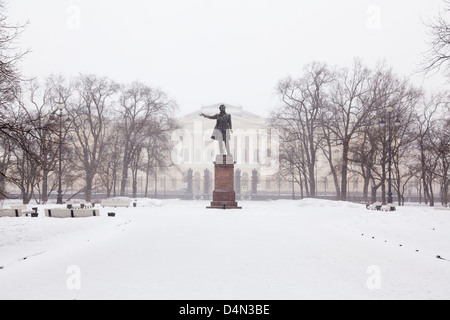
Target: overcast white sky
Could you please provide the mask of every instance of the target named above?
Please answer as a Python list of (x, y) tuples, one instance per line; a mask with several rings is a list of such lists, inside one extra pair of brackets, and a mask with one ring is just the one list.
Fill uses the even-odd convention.
[[(361, 57), (369, 66), (384, 58), (400, 74), (408, 76), (414, 73), (422, 58), (422, 53), (427, 50), (425, 29), (422, 20), (435, 16), (443, 6), (443, 0), (333, 0), (302, 1), (298, 0), (111, 0), (8, 0), (10, 22), (31, 22), (21, 41), (22, 46), (33, 49), (23, 63), (23, 71), (27, 75), (43, 78), (52, 73), (74, 76), (81, 72), (108, 76), (119, 82), (143, 81), (147, 84), (161, 88), (175, 98), (180, 107), (180, 115), (194, 111), (205, 105), (223, 102), (242, 106), (247, 110), (264, 116), (279, 103), (274, 89), (278, 81), (286, 76), (299, 74), (305, 64), (315, 61), (322, 61), (332, 65), (349, 65), (354, 57)], [(426, 80), (425, 85), (437, 87), (443, 83), (439, 76)], [(421, 76), (414, 75), (414, 81), (422, 83)]]

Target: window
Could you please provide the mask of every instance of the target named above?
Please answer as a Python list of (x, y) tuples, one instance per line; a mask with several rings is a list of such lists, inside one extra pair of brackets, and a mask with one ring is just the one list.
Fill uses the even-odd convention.
[(250, 139), (249, 137), (245, 137), (245, 163), (248, 164), (249, 162), (250, 145)]
[(259, 151), (258, 149), (254, 149), (254, 156), (253, 160), (255, 163), (259, 163)]
[(246, 164), (248, 163), (248, 149), (243, 149), (242, 152), (242, 162)]

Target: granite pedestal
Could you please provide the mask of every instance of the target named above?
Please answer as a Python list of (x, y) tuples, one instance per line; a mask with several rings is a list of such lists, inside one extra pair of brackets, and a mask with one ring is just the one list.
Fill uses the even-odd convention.
[(234, 167), (235, 163), (232, 156), (220, 155), (216, 157), (215, 166), (215, 188), (213, 194), (213, 200), (208, 208), (209, 209), (242, 209), (242, 207), (239, 207), (236, 201), (236, 195), (234, 189)]

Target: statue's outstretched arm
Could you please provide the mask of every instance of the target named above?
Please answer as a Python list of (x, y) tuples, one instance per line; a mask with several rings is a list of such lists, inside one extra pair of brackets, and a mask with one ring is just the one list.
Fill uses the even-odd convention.
[(214, 120), (217, 119), (218, 116), (217, 115), (211, 116), (206, 115), (203, 113), (201, 113), (200, 116), (210, 119)]

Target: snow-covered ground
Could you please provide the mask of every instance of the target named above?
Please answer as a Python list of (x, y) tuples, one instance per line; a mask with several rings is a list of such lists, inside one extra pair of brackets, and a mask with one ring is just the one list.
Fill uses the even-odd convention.
[[(58, 219), (44, 217), (40, 206), (40, 218), (0, 218), (0, 299), (173, 299), (214, 300), (251, 299), (450, 299), (450, 262), (435, 257), (450, 259), (450, 211), (440, 211), (424, 207), (404, 207), (394, 214), (369, 211), (362, 205), (308, 199), (301, 201), (241, 202), (243, 211), (206, 210), (207, 202), (139, 200), (137, 208), (100, 209), (102, 216), (82, 219)], [(116, 212), (116, 218), (107, 217), (107, 212)]]

